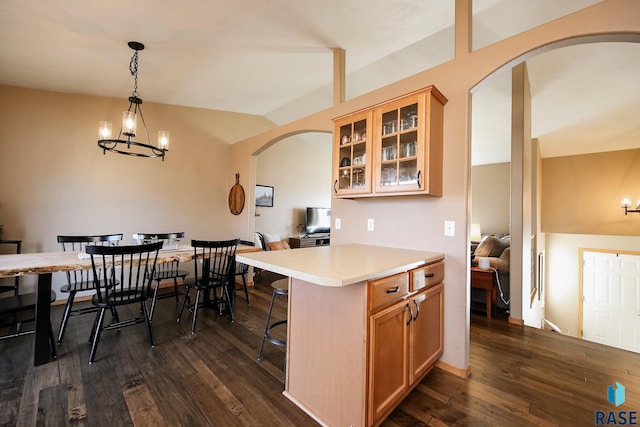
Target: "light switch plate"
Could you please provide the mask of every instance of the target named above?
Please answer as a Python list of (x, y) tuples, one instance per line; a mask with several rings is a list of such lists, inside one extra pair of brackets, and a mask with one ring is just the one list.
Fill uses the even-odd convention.
[(335, 218), (334, 227), (337, 230), (341, 229), (341, 218)]
[(374, 219), (368, 219), (367, 222), (367, 230), (370, 231), (374, 231)]
[(455, 236), (455, 221), (445, 221), (444, 224), (444, 235), (447, 236), (451, 236), (451, 237)]

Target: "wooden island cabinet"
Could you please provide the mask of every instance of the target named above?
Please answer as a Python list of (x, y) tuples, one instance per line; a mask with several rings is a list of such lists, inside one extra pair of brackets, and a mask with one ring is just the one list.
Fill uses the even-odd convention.
[(290, 276), (288, 316), (286, 378), (284, 394), (323, 426), (372, 426), (380, 424), (385, 418), (433, 367), (443, 351), (443, 296), (444, 256), (440, 253), (354, 244), (238, 255), (238, 261)]
[[(382, 421), (411, 390), (430, 370), (443, 352), (443, 325), (442, 321), (443, 309), (443, 280), (444, 262), (440, 261), (412, 271), (370, 282), (370, 304), (373, 308), (370, 312), (368, 338), (369, 343), (368, 386), (368, 425), (375, 425)], [(438, 275), (428, 278), (425, 287), (415, 289), (409, 286), (409, 278), (419, 274), (424, 274), (429, 275), (436, 270)], [(391, 300), (391, 305), (379, 309), (381, 296)]]

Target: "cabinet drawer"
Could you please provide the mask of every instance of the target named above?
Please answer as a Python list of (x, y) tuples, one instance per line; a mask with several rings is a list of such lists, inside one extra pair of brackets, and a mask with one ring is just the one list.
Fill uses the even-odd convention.
[(411, 292), (421, 289), (430, 287), (443, 281), (444, 277), (444, 261), (439, 261), (411, 271)]
[(409, 278), (408, 273), (401, 273), (396, 275), (391, 276), (369, 282), (369, 310), (373, 311), (381, 307), (398, 300), (406, 296), (409, 288)]

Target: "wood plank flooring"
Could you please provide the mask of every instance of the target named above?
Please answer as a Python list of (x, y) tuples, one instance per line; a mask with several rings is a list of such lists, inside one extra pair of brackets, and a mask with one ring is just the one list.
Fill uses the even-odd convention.
[[(175, 300), (171, 298), (160, 300), (154, 316), (154, 349), (149, 348), (144, 324), (104, 333), (93, 365), (88, 365), (89, 345), (87, 341), (94, 315), (71, 318), (64, 341), (58, 348), (58, 360), (36, 368), (32, 367), (32, 335), (0, 342), (0, 426), (35, 426), (313, 426), (318, 424), (282, 395), (284, 350), (266, 342), (262, 364), (256, 358), (271, 295), (267, 272), (250, 292), (251, 306), (247, 307), (240, 292), (236, 301), (236, 319), (234, 323), (210, 310), (199, 312), (197, 335), (190, 335), (190, 316), (184, 315), (181, 325), (175, 322), (176, 311)], [(473, 314), (471, 329), (471, 378), (462, 379), (436, 367), (384, 422), (381, 426), (594, 426), (594, 411), (638, 410), (640, 406), (640, 355), (548, 332), (514, 326), (499, 318), (489, 320)], [(617, 408), (607, 402), (607, 387), (617, 381), (626, 386), (626, 402)], [(52, 311), (54, 330), (59, 326), (63, 306), (55, 306)], [(286, 302), (282, 299), (276, 306), (274, 318), (285, 318)]]

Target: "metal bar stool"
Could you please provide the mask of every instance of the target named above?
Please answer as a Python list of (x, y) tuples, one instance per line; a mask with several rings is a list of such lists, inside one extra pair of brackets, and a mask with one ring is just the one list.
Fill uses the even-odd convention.
[(262, 356), (265, 339), (277, 346), (286, 347), (287, 343), (286, 340), (281, 340), (271, 336), (271, 331), (276, 327), (287, 324), (287, 320), (282, 320), (271, 323), (271, 316), (275, 300), (277, 296), (288, 296), (288, 278), (284, 278), (272, 282), (273, 293), (269, 309), (264, 332), (260, 346), (259, 353), (257, 360), (258, 362), (262, 362)]

